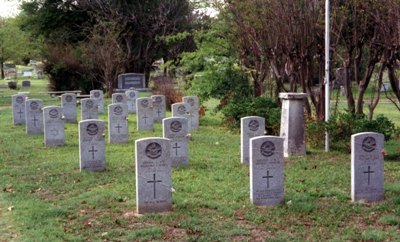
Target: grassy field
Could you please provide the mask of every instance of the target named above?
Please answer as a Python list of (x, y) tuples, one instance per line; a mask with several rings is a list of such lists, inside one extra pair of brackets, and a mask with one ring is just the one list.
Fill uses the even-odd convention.
[[(173, 170), (173, 212), (135, 216), (135, 194), (134, 141), (139, 138), (162, 135), (161, 125), (156, 123), (154, 132), (137, 132), (135, 116), (129, 116), (130, 144), (118, 145), (107, 145), (106, 155), (107, 171), (100, 173), (79, 172), (77, 124), (66, 124), (66, 146), (54, 148), (44, 148), (42, 136), (27, 136), (22, 126), (13, 127), (10, 105), (12, 91), (4, 90), (0, 103), (0, 241), (165, 241), (242, 241), (267, 240), (272, 241), (303, 240), (312, 241), (375, 240), (400, 241), (400, 144), (398, 140), (386, 143), (388, 154), (385, 158), (385, 200), (379, 203), (367, 204), (352, 204), (350, 200), (350, 155), (337, 152), (325, 153), (320, 150), (309, 150), (307, 156), (287, 159), (285, 163), (285, 203), (276, 207), (254, 207), (249, 200), (249, 169), (240, 164), (240, 134), (220, 128), (220, 116), (208, 113), (200, 120), (201, 127), (193, 133), (193, 140), (189, 143), (190, 166)], [(59, 104), (60, 100), (38, 93), (45, 90), (47, 82), (43, 80), (33, 80), (29, 90), (31, 98), (41, 98), (46, 105)], [(390, 113), (391, 118), (399, 120), (399, 113)], [(99, 119), (106, 120), (107, 115), (100, 115)], [(208, 107), (216, 103), (208, 102)], [(380, 106), (382, 110), (388, 109)]]

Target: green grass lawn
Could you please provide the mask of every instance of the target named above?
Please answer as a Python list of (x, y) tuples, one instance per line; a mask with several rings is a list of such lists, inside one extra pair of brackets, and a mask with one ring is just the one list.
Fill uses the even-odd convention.
[[(13, 127), (10, 104), (12, 91), (4, 90), (0, 105), (0, 241), (165, 241), (243, 241), (264, 239), (274, 241), (301, 240), (314, 241), (375, 240), (400, 241), (400, 145), (398, 140), (386, 143), (388, 154), (385, 159), (385, 200), (379, 203), (367, 204), (352, 204), (350, 200), (350, 154), (335, 152), (325, 153), (321, 150), (309, 150), (307, 156), (285, 159), (285, 203), (276, 207), (254, 207), (249, 200), (249, 168), (240, 164), (240, 135), (220, 127), (221, 120), (219, 116), (208, 112), (201, 120), (199, 130), (195, 131), (189, 148), (190, 166), (173, 170), (173, 212), (135, 216), (135, 189), (134, 140), (141, 138), (162, 135), (161, 124), (156, 124), (154, 132), (136, 132), (136, 116), (129, 116), (130, 144), (106, 146), (107, 171), (100, 173), (79, 172), (78, 124), (66, 124), (66, 146), (45, 149), (42, 135), (27, 136), (22, 126)], [(45, 105), (59, 104), (60, 100), (38, 93), (45, 90), (46, 80), (33, 80), (29, 90), (31, 98), (42, 98)], [(207, 102), (210, 111), (216, 102)], [(98, 117), (106, 122), (107, 116), (103, 114)]]

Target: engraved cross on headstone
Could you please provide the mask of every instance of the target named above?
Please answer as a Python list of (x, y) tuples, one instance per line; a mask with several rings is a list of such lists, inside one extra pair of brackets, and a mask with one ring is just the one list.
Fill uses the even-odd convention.
[(162, 113), (160, 109), (158, 107), (157, 112), (159, 118), (161, 113)]
[(263, 176), (262, 178), (266, 178), (267, 180), (267, 188), (271, 187), (269, 185), (269, 179), (274, 177), (272, 176), (270, 176), (269, 171), (268, 169), (267, 172), (267, 176)]
[(36, 122), (39, 121), (36, 117), (36, 115), (35, 114), (33, 120), (34, 124), (35, 128), (36, 126)]
[(91, 150), (88, 151), (92, 153), (92, 158), (94, 161), (94, 153), (98, 151), (94, 149), (94, 147), (93, 145)]
[(160, 180), (156, 180), (156, 175), (154, 172), (153, 176), (153, 180), (149, 181), (146, 182), (149, 183), (153, 183), (154, 195), (154, 199), (156, 199), (156, 183), (163, 182)]
[(120, 133), (120, 130), (122, 127), (120, 124), (119, 122), (117, 126), (114, 127), (118, 129), (118, 133)]
[(141, 118), (145, 120), (145, 124), (147, 124), (147, 118), (148, 118), (146, 113), (145, 111), (145, 115)]
[(182, 147), (178, 146), (178, 143), (175, 143), (175, 146), (171, 148), (175, 149), (176, 155), (177, 157), (178, 155), (178, 149)]
[(374, 173), (374, 171), (371, 171), (371, 167), (369, 165), (368, 167), (368, 171), (365, 171), (362, 173), (367, 174), (368, 174), (368, 185), (370, 185), (370, 174)]
[(22, 109), (20, 109), (19, 112), (17, 112), (20, 116), (21, 119), (22, 117), (22, 113), (23, 115)]

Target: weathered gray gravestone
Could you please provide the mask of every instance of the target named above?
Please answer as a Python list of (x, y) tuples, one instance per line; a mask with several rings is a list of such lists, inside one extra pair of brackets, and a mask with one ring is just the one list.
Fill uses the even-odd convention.
[(166, 116), (166, 100), (164, 95), (155, 95), (151, 96), (152, 100), (153, 100), (154, 122), (162, 122), (162, 121)]
[(193, 129), (197, 129), (199, 126), (199, 100), (197, 96), (187, 96), (183, 97), (183, 102), (189, 104), (189, 108), (190, 124), (190, 128)]
[(188, 119), (181, 117), (174, 117), (168, 118), (163, 119), (163, 137), (169, 139), (170, 139), (171, 146), (170, 155), (171, 153), (172, 166), (183, 166), (188, 165), (189, 160), (188, 157)]
[(113, 104), (120, 103), (126, 104), (126, 97), (125, 93), (116, 93), (112, 94), (112, 102)]
[(140, 73), (127, 73), (123, 74), (120, 74), (118, 77), (118, 89), (128, 89), (133, 88), (138, 89), (145, 88), (145, 75)]
[(138, 98), (136, 101), (137, 122), (137, 130), (153, 130), (153, 119), (154, 121), (153, 114), (152, 99), (148, 97), (144, 97), (142, 98)]
[(265, 118), (256, 116), (250, 116), (242, 118), (241, 119), (241, 162), (244, 166), (249, 164), (250, 144), (249, 142), (251, 138), (264, 135), (265, 127)]
[(79, 148), (80, 166), (80, 170), (93, 171), (102, 171), (106, 169), (105, 152), (104, 127), (104, 121), (91, 119), (90, 120), (79, 121)]
[(16, 125), (20, 124), (24, 125), (26, 123), (25, 116), (25, 102), (27, 98), (27, 95), (25, 94), (16, 94), (12, 96), (13, 116), (13, 124)]
[(104, 94), (102, 90), (91, 90), (90, 93), (90, 98), (93, 98), (97, 100), (98, 109), (98, 113), (103, 114), (104, 112)]
[(355, 202), (362, 200), (369, 202), (378, 201), (384, 199), (384, 160), (383, 156), (384, 142), (384, 135), (379, 133), (369, 132), (365, 132), (352, 135), (351, 138), (351, 193), (352, 201)]
[(108, 106), (108, 128), (109, 136), (108, 134), (109, 143), (114, 144), (123, 143), (127, 143), (129, 138), (128, 131), (128, 119), (127, 121), (128, 113), (128, 108), (126, 104), (120, 103), (115, 103), (117, 104), (112, 104)]
[(171, 105), (172, 115), (172, 117), (183, 117), (188, 119), (188, 132), (191, 133), (191, 120), (190, 109), (190, 105), (187, 103), (179, 102), (181, 103), (175, 103)]
[(65, 121), (69, 123), (76, 123), (77, 121), (77, 108), (76, 94), (72, 93), (66, 93), (61, 95), (61, 105), (63, 109), (63, 113), (65, 118)]
[(97, 119), (98, 117), (98, 108), (97, 99), (91, 98), (86, 98), (81, 100), (81, 120), (92, 119)]
[(305, 155), (306, 153), (305, 135), (304, 108), (304, 103), (305, 99), (308, 95), (304, 93), (280, 93), (279, 96), (282, 100), (282, 107), (281, 122), (280, 137), (285, 138), (284, 145), (284, 156), (287, 157), (294, 155)]
[(137, 91), (133, 90), (127, 90), (125, 93), (127, 99), (128, 111), (130, 113), (136, 113), (136, 100), (139, 96)]
[(44, 142), (46, 147), (57, 146), (61, 146), (65, 144), (64, 122), (63, 113), (63, 109), (62, 107), (52, 106), (48, 106), (43, 108), (43, 112), (44, 134)]
[(25, 101), (26, 127), (26, 133), (29, 134), (43, 134), (43, 118), (42, 105), (42, 101), (38, 99), (32, 99)]
[(31, 82), (29, 80), (25, 80), (23, 81), (22, 82), (22, 87), (30, 87), (31, 86)]
[(135, 157), (136, 179), (136, 200), (137, 214), (164, 212), (172, 210), (172, 188), (171, 169), (170, 146), (170, 142), (168, 139), (160, 138), (146, 138), (142, 139), (136, 140), (135, 145)]
[(250, 138), (250, 200), (254, 205), (269, 206), (278, 204), (284, 201), (284, 168), (283, 145), (284, 139), (276, 136), (263, 136), (259, 137)]

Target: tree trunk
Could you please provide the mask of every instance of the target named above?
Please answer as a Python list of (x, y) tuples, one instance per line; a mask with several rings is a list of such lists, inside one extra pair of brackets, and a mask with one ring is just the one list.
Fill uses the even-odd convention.
[(387, 64), (388, 73), (388, 77), (393, 91), (400, 103), (400, 80), (396, 78), (395, 69), (393, 64), (389, 64), (388, 66)]
[(363, 112), (364, 95), (366, 91), (370, 81), (371, 77), (373, 73), (376, 62), (374, 60), (370, 60), (367, 67), (367, 70), (363, 79), (360, 83), (359, 88), (357, 102), (356, 109), (356, 113), (362, 114)]
[(352, 91), (352, 82), (349, 77), (349, 73), (350, 67), (349, 68), (350, 63), (350, 60), (346, 60), (344, 64), (344, 71), (345, 73), (344, 78), (346, 93), (347, 104), (349, 112), (354, 113), (355, 111), (355, 103)]

